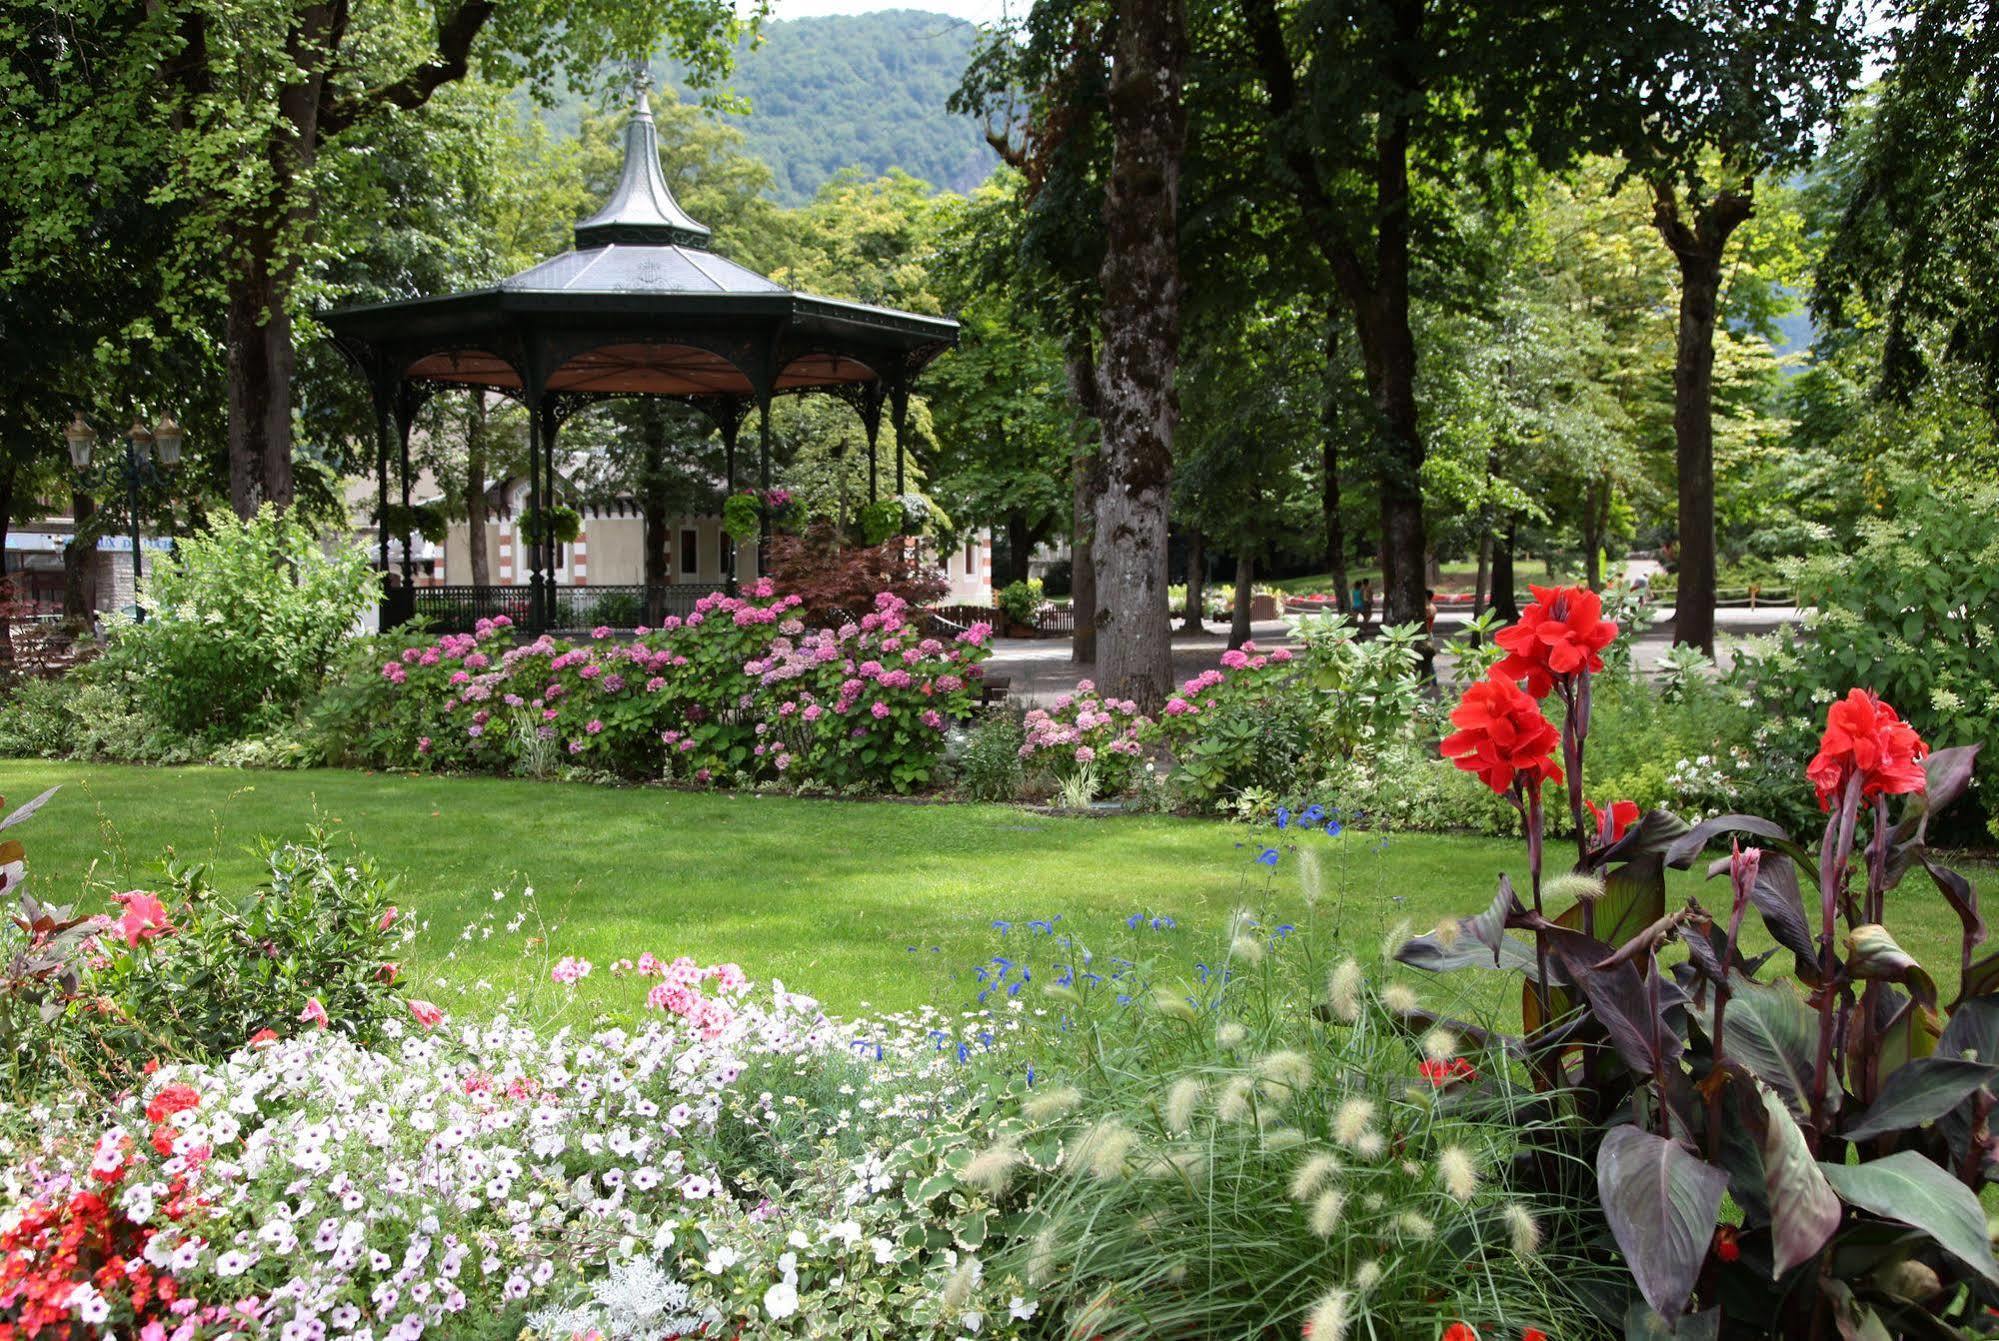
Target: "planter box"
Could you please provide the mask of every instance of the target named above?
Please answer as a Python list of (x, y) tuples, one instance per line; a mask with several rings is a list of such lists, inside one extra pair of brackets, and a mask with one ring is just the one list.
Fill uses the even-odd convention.
[(1253, 621), (1269, 621), (1279, 617), (1278, 598), (1272, 595), (1259, 594), (1252, 597), (1250, 607), (1250, 616)]

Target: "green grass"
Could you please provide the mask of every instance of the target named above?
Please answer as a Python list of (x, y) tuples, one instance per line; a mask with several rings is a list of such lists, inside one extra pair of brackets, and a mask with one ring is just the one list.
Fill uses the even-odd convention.
[[(1251, 861), (1267, 834), (1214, 822), (1155, 817), (1053, 818), (1009, 807), (811, 800), (488, 779), (100, 766), (0, 760), (0, 792), (17, 802), (56, 782), (64, 791), (15, 835), (27, 845), (31, 888), (44, 898), (100, 906), (107, 891), (150, 884), (163, 853), (213, 864), (221, 888), (242, 888), (257, 877), (256, 839), (298, 837), (316, 820), (402, 878), (398, 902), (427, 927), (414, 945), (413, 981), (512, 986), (537, 979), (545, 954), (579, 954), (602, 964), (643, 952), (739, 962), (755, 977), (780, 977), (840, 1012), (966, 1003), (975, 987), (966, 970), (1003, 946), (990, 923), (1050, 918), (1100, 954), (1169, 955), (1187, 964), (1214, 952), (1231, 910), (1242, 905), (1368, 946), (1403, 918), (1420, 928), (1485, 905), (1499, 870), (1523, 881), (1521, 846), (1505, 841), (1424, 835), (1315, 837), (1320, 893), (1308, 911), (1300, 857), (1288, 853), (1273, 873)], [(1931, 889), (1912, 880), (1897, 897), (1890, 926), (1948, 989), (1956, 976), (1956, 921)], [(556, 925), (545, 947), (527, 945), (531, 931), (459, 939), (468, 924), (510, 917), (516, 896), (496, 905), (491, 892), (534, 886), (543, 919)], [(584, 985), (588, 1001), (627, 1011), (634, 989), (599, 972)], [(1443, 988), (1471, 1003), (1499, 1001), (1493, 975), (1457, 974)], [(1171, 914), (1179, 930), (1136, 937), (1123, 924), (1131, 912)], [(1674, 873), (1673, 899), (1696, 891), (1695, 877)], [(1990, 894), (1999, 875), (1987, 866), (1970, 873)]]

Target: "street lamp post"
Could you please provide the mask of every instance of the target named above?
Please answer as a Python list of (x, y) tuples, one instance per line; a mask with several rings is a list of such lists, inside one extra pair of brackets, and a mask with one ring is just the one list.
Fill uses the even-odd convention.
[[(151, 429), (137, 417), (125, 434), (126, 446), (121, 470), (128, 497), (128, 510), (131, 534), (135, 622), (143, 622), (145, 612), (137, 597), (142, 573), (141, 521), (139, 491), (141, 484), (162, 478), (152, 463), (155, 454), (160, 466), (170, 469), (179, 464), (183, 439), (182, 429), (170, 414), (163, 416)], [(97, 434), (80, 410), (63, 432), (73, 465), (80, 474), (90, 469)]]

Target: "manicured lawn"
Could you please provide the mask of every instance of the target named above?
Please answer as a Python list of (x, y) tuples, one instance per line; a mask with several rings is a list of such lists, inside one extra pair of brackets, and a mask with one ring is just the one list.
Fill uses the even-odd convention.
[[(221, 888), (241, 888), (256, 877), (255, 839), (299, 837), (316, 821), (403, 878), (399, 903), (428, 925), (413, 947), (415, 981), (438, 996), (486, 982), (503, 991), (541, 982), (549, 956), (574, 953), (602, 964), (643, 952), (739, 962), (754, 976), (776, 976), (841, 1011), (966, 1003), (977, 987), (968, 969), (1001, 948), (1017, 954), (1030, 919), (1051, 919), (1097, 954), (1194, 962), (1218, 951), (1217, 935), (1239, 905), (1367, 947), (1404, 918), (1419, 928), (1484, 905), (1499, 870), (1523, 878), (1517, 843), (1425, 835), (1313, 837), (1319, 895), (1307, 905), (1308, 862), (1288, 851), (1273, 872), (1252, 861), (1271, 834), (1218, 823), (1155, 817), (1059, 819), (1005, 807), (838, 802), (470, 778), (96, 766), (0, 760), (0, 792), (17, 803), (55, 782), (65, 790), (16, 834), (27, 844), (31, 888), (47, 899), (102, 901), (105, 891), (154, 884), (161, 854), (214, 864)], [(1948, 989), (1956, 976), (1956, 922), (1933, 891), (1912, 879), (1897, 898), (1890, 925)], [(1498, 1001), (1493, 975), (1464, 972), (1425, 987), (1472, 1005)], [(600, 972), (584, 983), (584, 1002), (628, 1012), (635, 992)], [(1175, 931), (1132, 933), (1124, 920), (1138, 911), (1177, 918)], [(510, 933), (523, 885), (534, 887), (541, 917)], [(1989, 894), (1999, 883), (1989, 866), (1971, 872)], [(1697, 889), (1693, 876), (1675, 874), (1674, 898)], [(997, 919), (1019, 924), (1004, 943), (991, 925)]]

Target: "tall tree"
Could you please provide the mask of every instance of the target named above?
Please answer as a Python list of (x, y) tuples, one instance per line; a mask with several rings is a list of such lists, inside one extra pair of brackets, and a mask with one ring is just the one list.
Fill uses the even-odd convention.
[(1187, 55), (1184, 8), (1179, 0), (1119, 0), (1109, 103), (1112, 158), (1103, 211), (1106, 248), (1102, 272), (1101, 347), (1098, 383), (1104, 478), (1095, 513), (1097, 579), (1098, 679), (1102, 692), (1156, 707), (1172, 685), (1170, 627), (1167, 603), (1167, 551), (1173, 439), (1178, 410), (1175, 381), (1180, 330), (1179, 192), (1186, 123), (1182, 101)]
[(1568, 50), (1582, 28), (1550, 6), (1492, 0), (1443, 5), (1427, 0), (1310, 0), (1291, 6), (1272, 0), (1235, 0), (1213, 31), (1235, 50), (1218, 54), (1255, 74), (1254, 105), (1261, 113), (1257, 142), (1269, 186), (1291, 201), (1353, 326), (1372, 401), (1386, 609), (1393, 620), (1421, 618), (1429, 552), (1421, 480), (1426, 451), (1418, 395), (1419, 358), (1411, 301), (1422, 264), (1450, 269), (1438, 246), (1448, 239), (1447, 213), (1424, 200), (1427, 188), (1447, 193), (1473, 184), (1501, 197), (1509, 159), (1531, 148), (1548, 161), (1563, 161), (1573, 147), (1572, 137), (1543, 131), (1545, 105), (1561, 95)]
[(1680, 567), (1674, 639), (1712, 653), (1717, 562), (1713, 415), (1715, 335), (1729, 242), (1754, 211), (1758, 179), (1791, 171), (1813, 158), (1848, 100), (1863, 63), (1865, 4), (1857, 0), (1660, 0), (1636, 6), (1631, 22), (1609, 26), (1629, 39), (1607, 50), (1575, 104), (1596, 120), (1599, 147), (1617, 151), (1652, 193), (1655, 225), (1676, 263), (1680, 280), (1674, 390)]
[(1992, 246), (1992, 221), (1999, 216), (1999, 68), (1999, 5), (1990, 0), (1904, 0), (1892, 67), (1873, 105), (1860, 109), (1853, 153), (1835, 166), (1839, 217), (1814, 301), (1821, 319), (1836, 330), (1883, 324), (1879, 353), (1883, 387), (1905, 404), (1940, 365), (1956, 364), (1975, 376), (1988, 410), (1999, 411), (1999, 249)]

